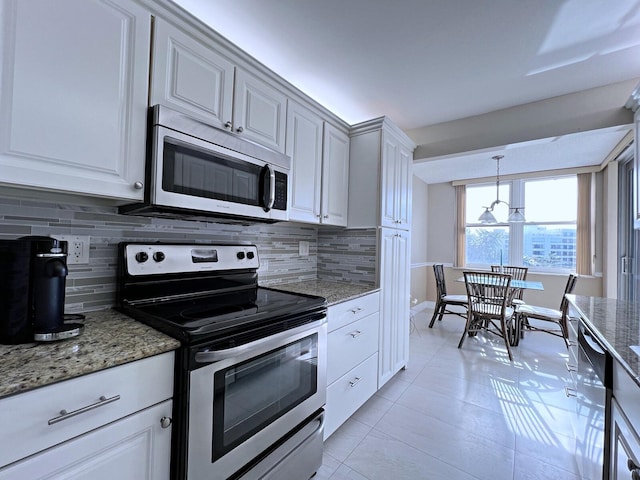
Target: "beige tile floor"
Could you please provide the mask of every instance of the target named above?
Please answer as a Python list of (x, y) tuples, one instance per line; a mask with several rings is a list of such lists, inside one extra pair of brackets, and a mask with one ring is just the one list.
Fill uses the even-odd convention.
[(467, 339), (461, 350), (456, 347), (463, 329), (463, 319), (449, 315), (431, 329), (427, 328), (432, 311), (425, 310), (415, 315), (410, 340), (410, 360), (406, 370), (401, 371), (362, 407), (325, 442), (323, 463), (314, 480), (415, 480), (420, 479), (441, 480), (501, 480), (505, 479), (524, 480), (578, 480), (573, 453), (572, 406), (565, 395), (567, 353), (562, 339), (540, 332), (528, 332), (519, 346), (514, 349), (514, 362), (509, 362), (504, 345), (499, 337), (481, 335)]

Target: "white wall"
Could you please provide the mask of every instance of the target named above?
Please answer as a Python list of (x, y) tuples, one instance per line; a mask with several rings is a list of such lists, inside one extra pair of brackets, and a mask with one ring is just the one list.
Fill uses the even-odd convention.
[(426, 301), (427, 291), (427, 278), (429, 267), (427, 266), (428, 208), (429, 203), (428, 194), (428, 185), (418, 178), (413, 176), (412, 205), (411, 256), (411, 295), (419, 303)]

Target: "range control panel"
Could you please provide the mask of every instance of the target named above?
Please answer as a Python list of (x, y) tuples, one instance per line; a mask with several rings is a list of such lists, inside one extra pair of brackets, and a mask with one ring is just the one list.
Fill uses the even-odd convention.
[(256, 245), (248, 245), (160, 244), (129, 244), (125, 246), (125, 259), (127, 273), (132, 276), (162, 274), (189, 273), (212, 271), (247, 269), (259, 269), (259, 263), (258, 254)]

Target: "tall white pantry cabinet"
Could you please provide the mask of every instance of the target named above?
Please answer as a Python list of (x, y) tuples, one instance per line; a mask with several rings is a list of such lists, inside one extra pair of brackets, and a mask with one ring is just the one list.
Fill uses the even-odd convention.
[(407, 365), (409, 350), (410, 263), (411, 244), (410, 240), (413, 152), (415, 145), (401, 130), (385, 116), (353, 126), (351, 130), (348, 228), (378, 228), (378, 280), (381, 291), (378, 378), (378, 388), (382, 387), (390, 378)]

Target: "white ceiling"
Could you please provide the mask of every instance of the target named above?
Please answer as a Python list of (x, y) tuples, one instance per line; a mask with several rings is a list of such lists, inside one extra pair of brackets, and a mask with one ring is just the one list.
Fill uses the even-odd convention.
[[(424, 0), (276, 0), (173, 0), (350, 124), (385, 115), (407, 130), (493, 111), (578, 91), (640, 77), (640, 0), (454, 0), (446, 1)], [(543, 146), (546, 156), (564, 165), (567, 159), (588, 154), (594, 150), (572, 154), (571, 150), (554, 153), (553, 148), (586, 145), (569, 139), (565, 142), (558, 140)], [(615, 141), (610, 135), (598, 135), (599, 154)], [(490, 152), (482, 152), (491, 170), (496, 171)], [(524, 156), (524, 146), (513, 150)], [(429, 168), (426, 162), (416, 168)]]

